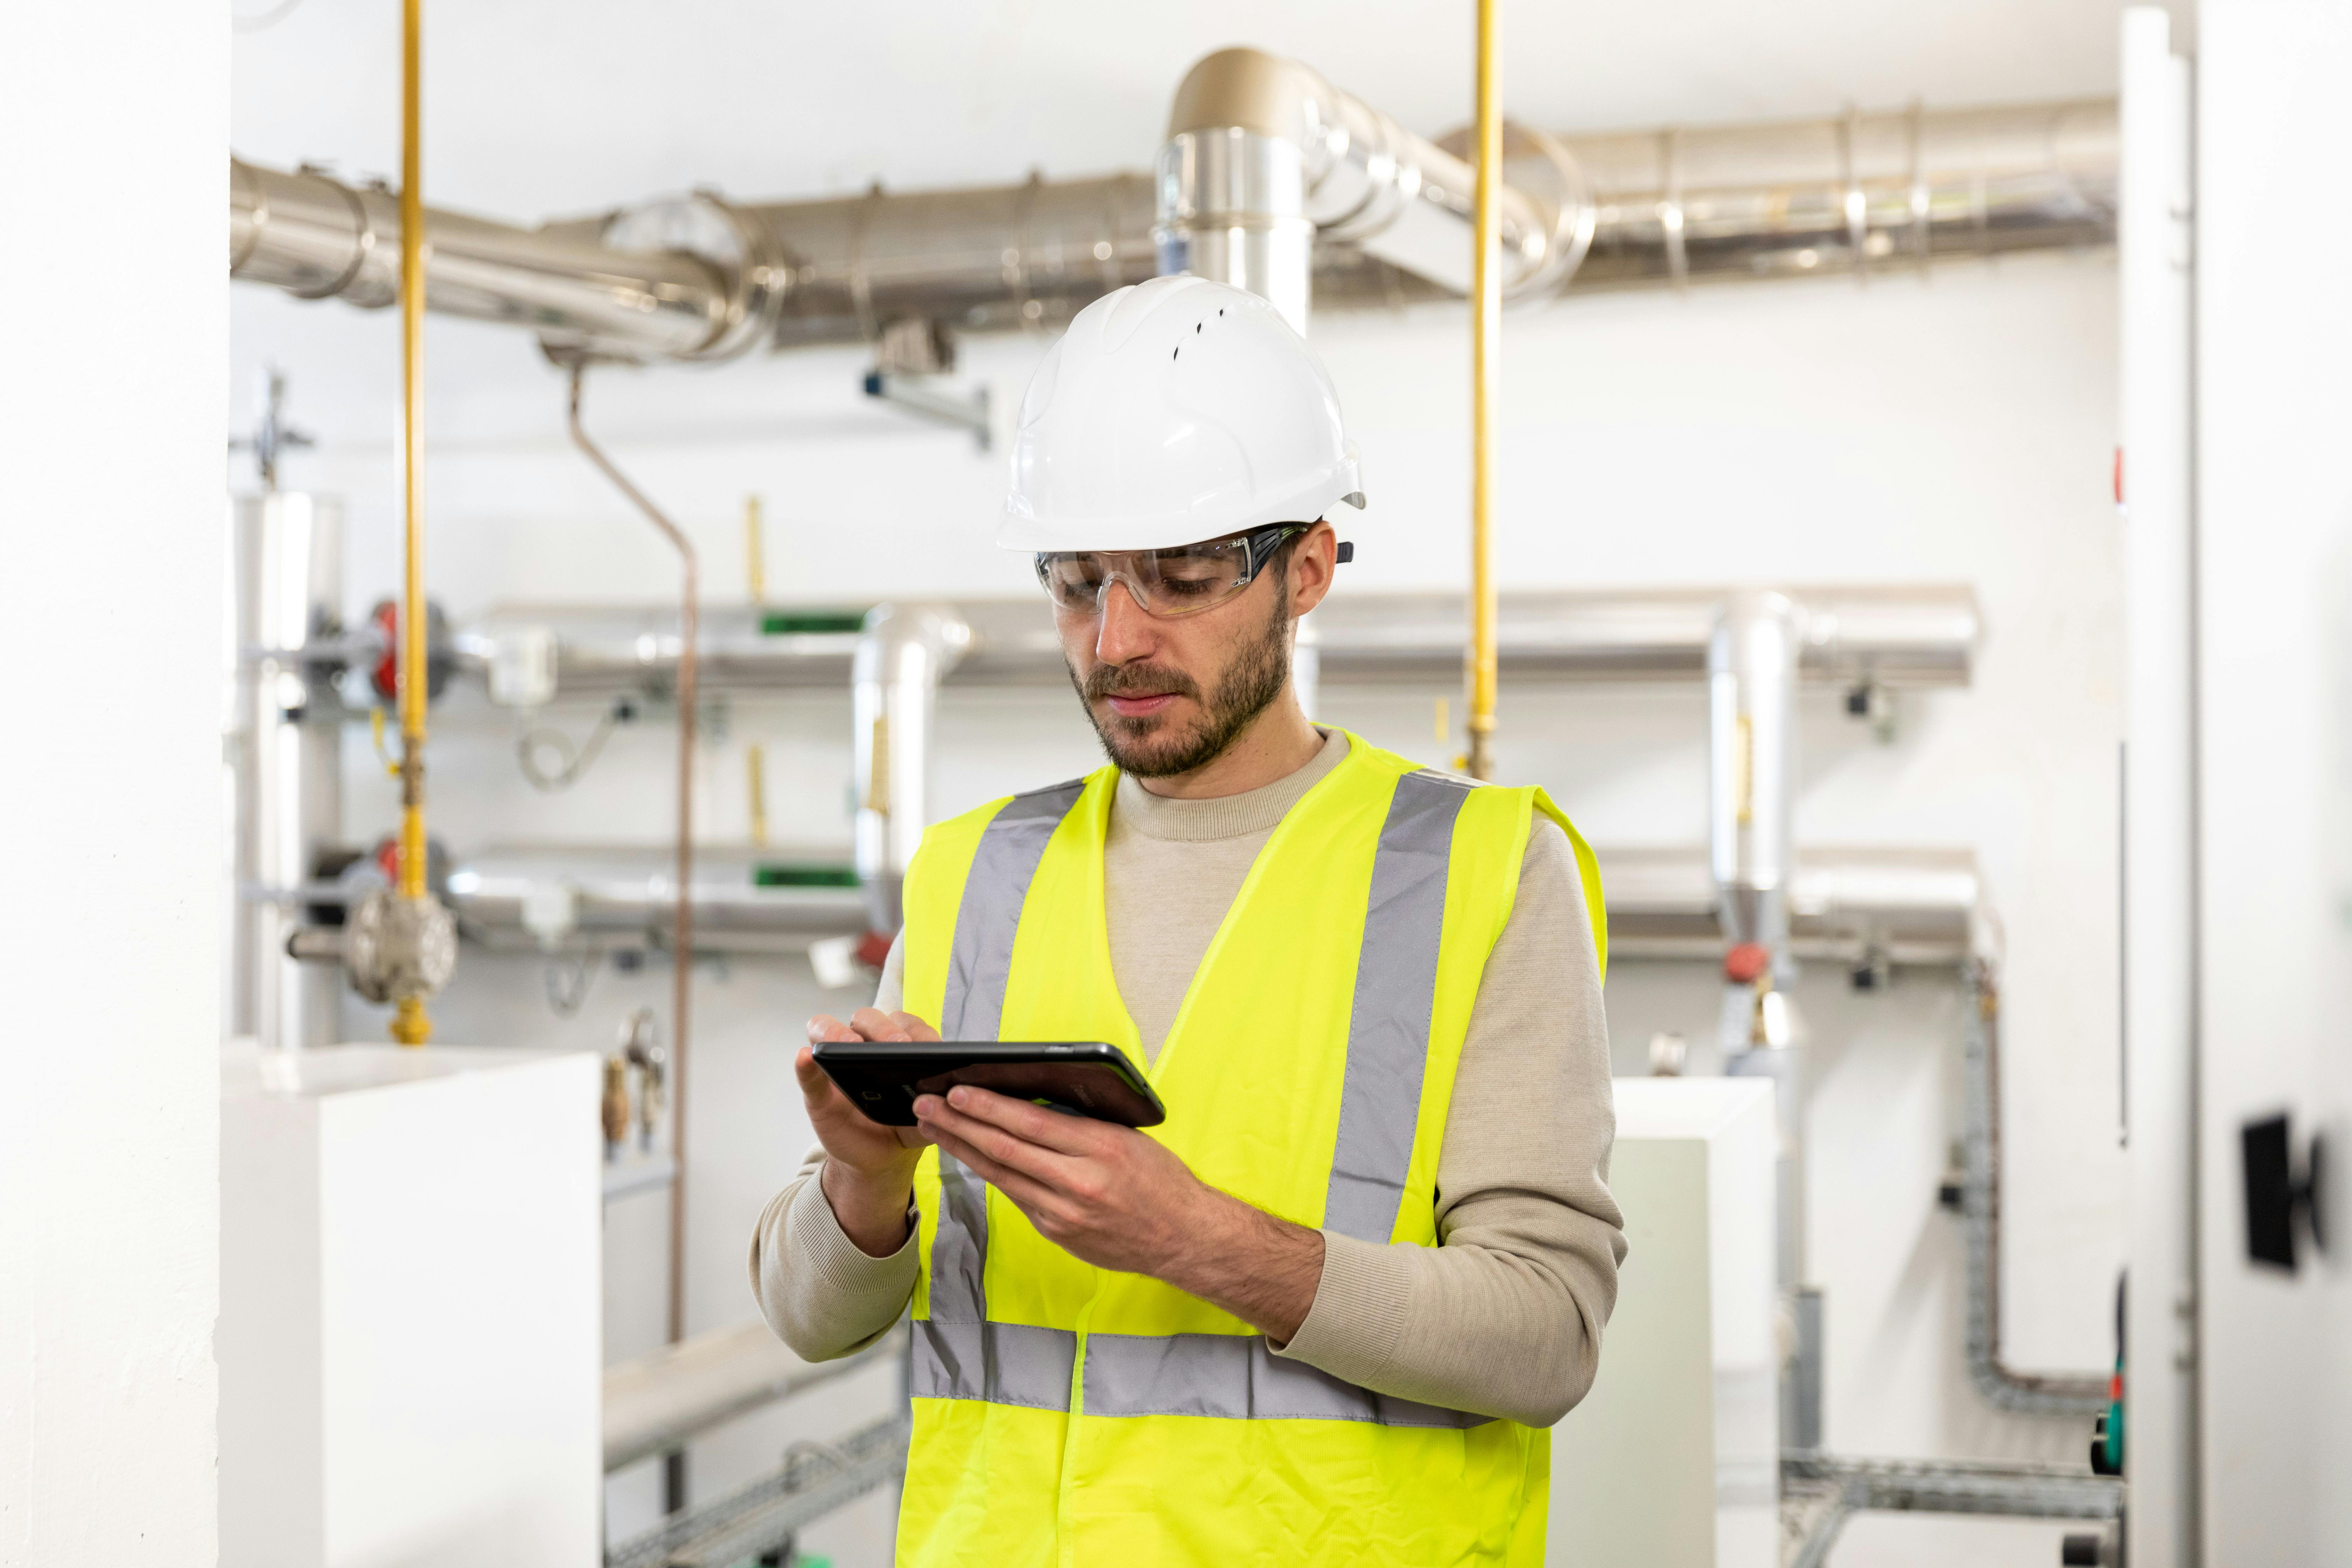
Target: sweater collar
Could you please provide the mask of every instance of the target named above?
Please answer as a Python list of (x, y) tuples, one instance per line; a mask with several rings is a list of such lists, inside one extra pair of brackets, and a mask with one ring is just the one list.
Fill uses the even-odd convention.
[(1313, 757), (1291, 773), (1258, 788), (1228, 796), (1195, 799), (1166, 797), (1150, 794), (1134, 776), (1120, 774), (1112, 812), (1115, 826), (1150, 838), (1174, 841), (1205, 842), (1270, 832), (1295, 804), (1349, 754), (1349, 743), (1344, 731), (1318, 728), (1324, 742)]

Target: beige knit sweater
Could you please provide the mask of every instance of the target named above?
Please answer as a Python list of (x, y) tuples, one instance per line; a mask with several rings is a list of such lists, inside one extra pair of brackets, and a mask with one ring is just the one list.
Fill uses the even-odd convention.
[[(1526, 855), (1517, 899), (1481, 982), (1456, 1079), (1437, 1172), (1440, 1247), (1381, 1245), (1326, 1232), (1326, 1259), (1313, 1306), (1295, 1338), (1276, 1352), (1379, 1393), (1543, 1426), (1555, 1422), (1590, 1389), (1624, 1248), (1622, 1216), (1605, 1184), (1613, 1131), (1608, 1045), (1594, 947), (1572, 852), (1561, 830), (1539, 816)], [(1113, 807), (1105, 856), (1107, 914), (1114, 976), (1147, 1050), (1156, 1056), (1202, 958), (1260, 848), (1287, 809), (1347, 753), (1347, 738), (1333, 733), (1316, 757), (1291, 776), (1240, 795), (1203, 800), (1164, 799), (1123, 777)], [(866, 1256), (843, 1233), (814, 1177), (824, 1157), (820, 1147), (763, 1212), (751, 1242), (751, 1283), (771, 1327), (799, 1354), (814, 1361), (845, 1355), (886, 1331), (906, 1309), (918, 1271), (913, 1239), (886, 1258)], [(893, 947), (875, 1005), (890, 1011), (900, 1005), (901, 952)]]

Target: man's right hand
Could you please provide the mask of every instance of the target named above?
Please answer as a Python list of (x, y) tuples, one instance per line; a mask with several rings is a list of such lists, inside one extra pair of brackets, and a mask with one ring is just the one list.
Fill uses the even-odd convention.
[[(908, 1237), (913, 1172), (926, 1142), (916, 1129), (886, 1127), (866, 1118), (816, 1065), (811, 1047), (800, 1049), (795, 1066), (809, 1118), (828, 1156), (820, 1176), (821, 1188), (845, 1234), (868, 1257), (887, 1257), (903, 1246)], [(938, 1040), (937, 1031), (914, 1015), (861, 1008), (846, 1022), (826, 1016), (813, 1016), (806, 1028), (811, 1046), (827, 1042)]]

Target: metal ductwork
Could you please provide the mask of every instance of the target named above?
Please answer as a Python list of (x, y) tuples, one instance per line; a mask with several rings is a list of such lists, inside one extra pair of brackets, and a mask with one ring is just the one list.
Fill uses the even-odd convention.
[[(502, 951), (574, 954), (602, 949), (667, 949), (674, 910), (666, 848), (541, 845), (490, 847), (457, 864), (447, 879), (447, 896), (468, 938)], [(1957, 967), (1973, 953), (1981, 877), (1967, 850), (1825, 848), (1804, 853), (1792, 863), (1790, 905), (1790, 947), (1798, 954), (1866, 973), (1879, 965)], [(853, 848), (801, 845), (756, 850), (715, 846), (698, 850), (692, 895), (697, 949), (750, 956), (797, 954), (827, 939), (856, 938), (873, 929)], [(1705, 849), (1602, 847), (1597, 852), (1603, 870), (1612, 957), (1624, 960), (1711, 961), (1725, 943)], [(321, 900), (347, 895), (327, 885), (308, 890)]]
[(232, 544), (235, 582), (230, 721), (223, 746), (234, 773), (233, 897), (229, 922), (226, 1037), (253, 1037), (268, 1051), (327, 1045), (337, 1038), (341, 971), (295, 960), (287, 946), (307, 925), (304, 907), (259, 896), (266, 889), (300, 886), (331, 876), (341, 856), (341, 737), (347, 716), (335, 680), (343, 661), (319, 654), (341, 637), (343, 517), (341, 503), (298, 493), (272, 491), (232, 502)]
[[(1299, 64), (1253, 49), (1230, 47), (1195, 64), (1178, 89), (1157, 173), (1161, 272), (1192, 272), (1261, 294), (1304, 332), (1318, 247), (1341, 245), (1459, 295), (1470, 288), (1474, 168)], [(1506, 294), (1538, 292), (1571, 270), (1590, 229), (1590, 205), (1548, 205), (1507, 185), (1502, 192), (1501, 241)], [(1573, 163), (1546, 137), (1556, 181), (1574, 183)]]
[[(1708, 657), (1710, 707), (1710, 857), (1728, 945), (1759, 947), (1782, 981), (1794, 977), (1785, 960), (1796, 770), (1796, 700), (1805, 630), (1802, 612), (1788, 596), (1769, 590), (1735, 592), (1725, 603), (1710, 636)], [(1748, 1043), (1745, 1028), (1728, 1046)]]
[[(1717, 779), (1713, 884), (1706, 901), (1723, 910), (1727, 940), (1785, 948), (1789, 931), (1788, 762), (1799, 681), (1832, 682), (1868, 700), (1896, 686), (1966, 684), (1980, 629), (1976, 604), (1966, 587), (1737, 593), (1690, 590), (1519, 594), (1501, 601), (1499, 662), (1518, 681), (1708, 679), (1715, 695)], [(937, 696), (941, 686), (1060, 684), (1067, 679), (1062, 648), (1042, 598), (925, 605), (742, 610), (715, 615), (705, 630), (699, 663), (712, 691), (850, 686), (853, 693), (856, 875), (870, 931), (887, 936), (899, 928), (902, 878), (930, 814), (929, 773)], [(501, 611), (454, 639), (457, 668), (487, 676), (494, 701), (529, 708), (562, 699), (665, 695), (679, 658), (675, 615), (653, 609), (517, 608)], [(1328, 600), (1301, 629), (1318, 683), (1449, 683), (1459, 676), (1465, 608), (1456, 595), (1369, 595)], [(491, 885), (469, 872), (451, 883), (461, 912), (483, 920)], [(544, 678), (502, 688), (501, 672), (527, 665)], [(510, 881), (499, 909), (523, 910), (528, 888)]]
[[(1705, 679), (1723, 589), (1522, 591), (1500, 595), (1500, 668), (1514, 683)], [(677, 613), (660, 605), (513, 605), (498, 608), (452, 638), (456, 671), (488, 681), (493, 700), (519, 706), (635, 693), (665, 696), (677, 661)], [(1973, 591), (1963, 585), (1790, 587), (1781, 591), (1803, 606), (1802, 635), (1795, 650), (1800, 679), (1855, 688), (1967, 686), (1982, 623)], [(1322, 686), (1458, 683), (1467, 615), (1459, 593), (1368, 593), (1335, 595), (1302, 624), (1302, 637), (1311, 637)], [(710, 692), (845, 687), (869, 610), (866, 605), (707, 609), (699, 638), (702, 688)], [(950, 614), (965, 630), (957, 657), (940, 661), (944, 686), (1066, 685), (1068, 677), (1049, 607), (1042, 596), (956, 601)], [(545, 665), (547, 680), (517, 697), (500, 694), (500, 669), (518, 664)]]
[[(1192, 269), (1262, 291), (1298, 322), (1313, 309), (1386, 308), (1462, 296), (1470, 266), (1469, 169), (1459, 137), (1425, 141), (1297, 62), (1233, 48), (1201, 60), (1180, 85), (1156, 174), (1131, 172), (1073, 180), (762, 204), (734, 204), (707, 191), (532, 228), (428, 209), (427, 302), (435, 310), (527, 327), (555, 353), (642, 361), (719, 359), (766, 345), (882, 342), (902, 322), (949, 332), (1058, 327), (1092, 299), (1163, 270)], [(1576, 289), (1890, 269), (1948, 258), (2112, 242), (2117, 162), (2114, 100), (2084, 100), (1985, 109), (1900, 111), (1737, 126), (1569, 136), (1514, 126), (1506, 137), (1503, 245), (1507, 293), (1526, 301)], [(381, 308), (395, 298), (399, 232), (396, 195), (380, 184), (351, 185), (315, 169), (280, 172), (232, 158), (230, 275), (307, 297)]]
[(2116, 100), (2089, 99), (1997, 107), (1846, 114), (1830, 118), (1565, 138), (1596, 207), (1592, 245), (1576, 274), (1579, 286), (1643, 286), (1696, 280), (1918, 268), (1936, 258), (2114, 243), (2119, 152)]
[[(874, 189), (850, 198), (757, 205), (747, 210), (789, 268), (791, 283), (770, 340), (778, 351), (808, 344), (877, 342), (894, 322), (919, 322), (956, 331), (1055, 329), (1093, 299), (1157, 274), (1150, 176), (1129, 173), (1058, 182), (1035, 176), (1013, 185), (900, 193)], [(941, 367), (919, 362), (903, 366), (915, 372)]]
[[(688, 226), (678, 203), (615, 237), (655, 231), (668, 246), (638, 248), (562, 229), (530, 230), (439, 209), (427, 209), (426, 301), (435, 311), (526, 327), (554, 353), (640, 360), (725, 358), (769, 332), (782, 277), (768, 262), (761, 231), (716, 197), (695, 197), (703, 223)], [(231, 157), (231, 277), (277, 286), (305, 299), (339, 298), (366, 308), (384, 308), (397, 300), (400, 232), (398, 195), (383, 185), (352, 186), (311, 168), (286, 174)], [(706, 251), (698, 255), (679, 242), (689, 226)]]

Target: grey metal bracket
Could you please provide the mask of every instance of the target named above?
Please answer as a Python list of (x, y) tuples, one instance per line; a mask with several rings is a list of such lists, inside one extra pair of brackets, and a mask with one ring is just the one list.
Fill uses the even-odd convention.
[(962, 397), (934, 390), (925, 379), (877, 368), (867, 373), (863, 383), (866, 395), (893, 405), (928, 420), (971, 431), (978, 452), (988, 453), (992, 447), (992, 398), (990, 388), (982, 383)]

